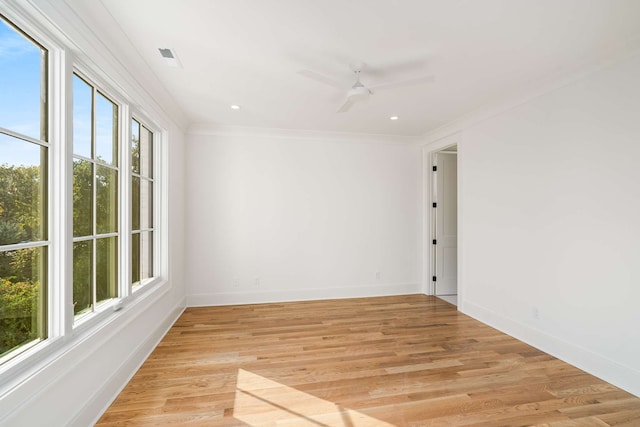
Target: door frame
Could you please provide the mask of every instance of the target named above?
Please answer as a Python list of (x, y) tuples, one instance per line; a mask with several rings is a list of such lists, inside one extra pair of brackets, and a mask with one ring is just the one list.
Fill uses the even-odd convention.
[(423, 249), (422, 264), (423, 276), (422, 285), (423, 293), (427, 295), (435, 295), (435, 287), (431, 277), (435, 274), (434, 265), (435, 250), (432, 244), (432, 233), (434, 221), (432, 203), (434, 195), (433, 164), (434, 154), (452, 146), (457, 145), (457, 272), (458, 310), (462, 308), (464, 301), (464, 285), (462, 271), (463, 258), (462, 253), (463, 231), (461, 222), (462, 200), (461, 196), (463, 184), (462, 180), (463, 152), (463, 146), (460, 134), (455, 134), (423, 146), (422, 151), (423, 191)]

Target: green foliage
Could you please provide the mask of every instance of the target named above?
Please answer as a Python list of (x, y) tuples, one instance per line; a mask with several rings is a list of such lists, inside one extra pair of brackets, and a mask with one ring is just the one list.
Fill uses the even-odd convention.
[[(38, 337), (38, 307), (40, 270), (43, 266), (39, 255), (43, 249), (30, 248), (0, 252), (0, 355), (5, 353), (18, 346)], [(0, 166), (0, 245), (13, 244), (28, 241), (40, 240), (46, 237), (42, 227), (44, 217), (41, 168), (37, 166), (12, 166), (4, 164)]]
[(73, 193), (73, 236), (84, 236), (92, 234), (92, 227), (93, 209), (92, 205), (93, 189), (93, 167), (92, 163), (82, 160), (74, 160), (73, 165), (73, 182), (72, 187)]
[[(31, 248), (0, 252), (0, 355), (39, 337), (44, 332), (39, 329), (44, 322), (41, 299), (40, 286), (46, 283), (46, 253), (44, 248)], [(46, 190), (46, 168), (37, 166), (18, 166), (2, 164), (0, 168), (0, 245), (46, 240)], [(94, 234), (94, 184), (95, 188), (95, 204), (98, 233), (117, 232), (118, 173), (106, 166), (97, 166), (87, 161), (76, 159), (73, 163), (73, 237), (90, 236)], [(74, 243), (73, 258), (74, 271), (73, 284), (73, 302), (75, 315), (90, 308), (93, 301), (93, 240)], [(117, 295), (117, 238), (101, 238), (96, 241), (99, 255), (95, 267), (97, 278), (97, 302)]]
[(27, 241), (43, 239), (43, 233), (41, 229), (42, 198), (41, 187), (41, 172), (39, 166), (10, 166), (5, 164), (0, 166), (0, 244), (11, 244)]
[(38, 283), (20, 282), (13, 282), (0, 277), (0, 355), (1, 355), (20, 345), (35, 339), (38, 337), (35, 315), (39, 288)]

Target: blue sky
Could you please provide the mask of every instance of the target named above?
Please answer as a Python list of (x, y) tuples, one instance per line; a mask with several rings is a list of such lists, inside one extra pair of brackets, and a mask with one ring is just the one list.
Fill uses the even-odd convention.
[[(0, 127), (40, 140), (40, 96), (41, 74), (41, 48), (0, 19)], [(79, 78), (74, 76), (73, 82), (74, 104), (73, 114), (74, 118), (74, 153), (91, 158), (91, 133), (92, 87)], [(96, 156), (107, 163), (114, 164), (118, 159), (113, 157), (114, 122), (114, 104), (98, 92), (95, 103), (95, 144)], [(40, 146), (29, 142), (0, 133), (0, 165), (38, 165), (40, 161)]]
[[(0, 19), (0, 126), (35, 138), (39, 138), (40, 116), (40, 49)], [(0, 135), (0, 164), (27, 165), (39, 164), (39, 155), (33, 155), (39, 152), (39, 148), (33, 144)]]

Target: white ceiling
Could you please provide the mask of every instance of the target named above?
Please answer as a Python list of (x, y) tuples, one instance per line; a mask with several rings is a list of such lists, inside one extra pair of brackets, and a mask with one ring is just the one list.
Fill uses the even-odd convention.
[[(618, 53), (637, 49), (640, 44), (640, 1), (634, 0), (102, 0), (88, 12), (104, 22), (116, 21), (134, 48), (184, 111), (189, 124), (209, 124), (413, 136), (418, 136), (480, 108), (568, 76)], [(348, 113), (335, 113), (344, 98), (336, 89), (296, 74), (301, 69), (315, 70), (345, 82), (345, 92), (352, 82), (349, 64), (360, 60), (370, 67), (363, 72), (362, 81), (366, 84), (433, 74), (436, 82), (376, 92), (368, 103), (358, 104)], [(184, 68), (166, 67), (157, 48), (173, 48)], [(66, 0), (71, 5), (88, 7), (85, 0)], [(241, 105), (240, 111), (230, 110), (231, 103)], [(388, 119), (393, 114), (401, 118), (395, 122)]]

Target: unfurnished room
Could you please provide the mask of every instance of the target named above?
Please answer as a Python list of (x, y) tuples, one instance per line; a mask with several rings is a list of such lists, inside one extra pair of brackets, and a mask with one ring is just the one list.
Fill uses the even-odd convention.
[(0, 0), (0, 426), (252, 426), (442, 426), (631, 427), (640, 422), (640, 0)]

